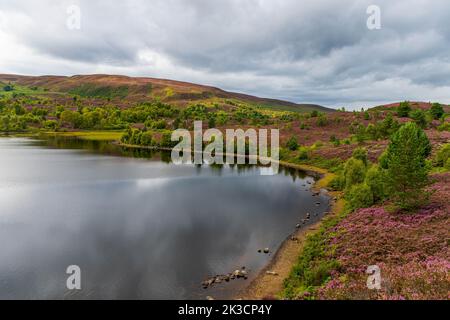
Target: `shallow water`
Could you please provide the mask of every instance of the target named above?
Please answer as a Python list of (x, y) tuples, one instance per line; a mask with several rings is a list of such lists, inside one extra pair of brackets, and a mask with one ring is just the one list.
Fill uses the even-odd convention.
[[(167, 154), (142, 150), (129, 150), (98, 142), (87, 142), (71, 139), (54, 139), (43, 141), (15, 138), (0, 138), (0, 299), (203, 299), (208, 295), (217, 298), (228, 298), (246, 285), (272, 257), (257, 251), (268, 246), (274, 252), (307, 213), (311, 212), (312, 222), (322, 217), (328, 209), (328, 196), (313, 197), (309, 189), (314, 178), (292, 169), (284, 169), (276, 176), (261, 176), (259, 167), (172, 165)], [(204, 290), (200, 283), (208, 277), (231, 272), (244, 266), (251, 272), (248, 280), (239, 279)], [(77, 264), (81, 269), (81, 290), (70, 291), (66, 287), (66, 267)]]

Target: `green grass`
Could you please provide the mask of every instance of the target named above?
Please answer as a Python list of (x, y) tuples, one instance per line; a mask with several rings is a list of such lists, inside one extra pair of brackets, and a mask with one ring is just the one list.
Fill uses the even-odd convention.
[(107, 99), (116, 98), (123, 98), (127, 97), (129, 88), (126, 86), (116, 86), (118, 87), (110, 86), (99, 86), (92, 84), (83, 84), (69, 91), (69, 93), (83, 97), (91, 97)]
[(313, 298), (315, 291), (329, 280), (331, 271), (339, 269), (339, 262), (333, 258), (333, 247), (327, 245), (329, 238), (334, 235), (328, 231), (346, 217), (349, 211), (344, 209), (345, 205), (345, 201), (340, 199), (335, 209), (336, 213), (330, 216), (325, 217), (318, 231), (308, 236), (302, 251), (297, 262), (294, 266), (288, 278), (284, 282), (284, 289), (281, 295), (283, 298), (294, 299), (306, 292), (311, 293), (310, 298)]
[(13, 89), (14, 90), (8, 91), (4, 91), (4, 87), (8, 85), (10, 85), (6, 83), (0, 82), (0, 98), (6, 97), (7, 98), (11, 98), (14, 96), (29, 96), (43, 94), (49, 93), (48, 92), (41, 88), (36, 87), (32, 87), (22, 86), (14, 84), (12, 85)]
[(51, 135), (69, 137), (76, 137), (84, 140), (99, 141), (113, 141), (120, 140), (123, 134), (123, 131), (79, 131), (75, 132), (49, 132), (45, 134)]

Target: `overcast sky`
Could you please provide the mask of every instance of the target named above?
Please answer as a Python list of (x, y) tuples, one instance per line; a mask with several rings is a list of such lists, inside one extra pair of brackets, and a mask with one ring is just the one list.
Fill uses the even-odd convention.
[[(361, 107), (402, 100), (440, 101), (450, 104), (450, 0), (359, 0), (313, 1), (285, 0), (125, 0), (118, 1), (96, 0), (61, 1), (41, 0), (0, 0), (0, 73), (13, 73), (31, 75), (55, 74), (60, 75), (103, 73), (167, 78), (217, 86), (224, 89), (297, 102), (306, 102), (338, 107)], [(377, 4), (381, 10), (381, 30), (367, 29), (367, 6)], [(80, 29), (76, 28), (75, 11), (66, 12), (72, 4), (81, 9)]]

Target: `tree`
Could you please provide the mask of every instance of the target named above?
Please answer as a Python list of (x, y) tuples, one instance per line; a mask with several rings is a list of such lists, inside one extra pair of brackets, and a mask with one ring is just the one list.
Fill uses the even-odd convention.
[(286, 146), (287, 148), (292, 151), (296, 151), (298, 148), (299, 147), (297, 139), (295, 136), (293, 136), (287, 141)]
[(352, 209), (365, 208), (369, 207), (374, 204), (373, 194), (370, 187), (367, 184), (363, 183), (362, 184), (358, 184), (351, 187), (349, 191), (347, 192), (346, 197), (351, 208)]
[(425, 129), (427, 126), (427, 121), (426, 117), (425, 112), (420, 109), (416, 109), (411, 113), (411, 117), (414, 121), (420, 128)]
[(439, 119), (443, 116), (444, 112), (444, 110), (441, 104), (439, 103), (433, 103), (430, 110), (430, 114), (432, 115), (434, 119), (438, 120)]
[(371, 123), (367, 125), (366, 131), (366, 135), (370, 138), (368, 139), (374, 140), (378, 140), (378, 132), (377, 128), (374, 124)]
[(316, 123), (318, 127), (323, 127), (327, 125), (328, 124), (328, 120), (326, 116), (322, 114), (321, 113), (317, 119)]
[(214, 115), (213, 115), (209, 117), (208, 122), (208, 127), (211, 128), (215, 128), (216, 124), (216, 119)]
[(444, 144), (438, 151), (434, 159), (434, 164), (438, 167), (444, 167), (446, 163), (450, 157), (450, 143), (446, 143), (448, 144)]
[(370, 167), (366, 174), (365, 180), (365, 184), (370, 187), (373, 197), (373, 202), (377, 202), (386, 198), (386, 194), (384, 182), (383, 171), (378, 168), (378, 166), (374, 165)]
[(420, 205), (424, 201), (423, 194), (424, 196), (423, 188), (428, 184), (428, 170), (426, 164), (426, 158), (431, 154), (431, 144), (424, 131), (413, 122), (409, 122), (402, 126), (392, 137), (386, 152), (383, 156), (383, 165), (387, 167), (387, 171), (385, 177), (386, 186), (392, 200), (402, 209), (410, 210)]
[(60, 120), (63, 122), (69, 123), (71, 125), (75, 128), (80, 128), (80, 127), (82, 124), (82, 116), (77, 112), (69, 110), (64, 110), (60, 115)]
[(361, 160), (353, 158), (350, 158), (346, 163), (344, 167), (343, 178), (343, 182), (344, 186), (343, 187), (348, 190), (353, 186), (361, 183), (364, 181), (365, 177), (366, 168), (364, 164)]
[(411, 106), (410, 108), (409, 102), (405, 101), (406, 102), (401, 102), (398, 108), (397, 109), (397, 115), (400, 117), (408, 117), (409, 115), (410, 110), (411, 112)]
[(4, 91), (6, 92), (13, 91), (14, 89), (13, 85), (9, 84), (7, 86), (6, 84), (3, 88)]
[(399, 124), (398, 121), (394, 120), (394, 119), (391, 113), (388, 113), (384, 120), (381, 122), (377, 123), (378, 130), (380, 135), (383, 137), (388, 137), (392, 134), (399, 128)]
[(366, 165), (367, 167), (368, 161), (367, 149), (363, 147), (358, 147), (353, 151), (352, 156), (354, 158), (360, 160), (364, 163), (365, 167)]
[(363, 124), (359, 124), (356, 130), (356, 139), (358, 143), (363, 143), (366, 139), (366, 129)]

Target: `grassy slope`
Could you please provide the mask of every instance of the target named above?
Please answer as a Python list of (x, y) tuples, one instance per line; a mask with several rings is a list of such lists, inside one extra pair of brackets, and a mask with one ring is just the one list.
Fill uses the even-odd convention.
[(253, 105), (259, 105), (270, 109), (277, 110), (301, 112), (308, 112), (314, 110), (326, 112), (335, 111), (321, 106), (309, 104), (296, 104), (291, 102), (273, 99), (266, 99), (243, 94), (224, 91), (217, 88), (189, 83), (169, 80), (149, 78), (134, 78), (122, 76), (106, 75), (91, 75), (67, 77), (55, 76), (30, 77), (26, 76), (10, 75), (0, 74), (0, 82), (17, 84), (23, 87), (33, 87), (44, 88), (52, 92), (60, 92), (83, 97), (90, 97), (108, 99), (113, 99), (118, 103), (125, 98), (130, 101), (146, 101), (157, 98), (159, 100), (177, 105), (185, 105), (195, 102), (201, 102), (205, 103), (218, 101), (224, 104), (229, 99)]

